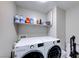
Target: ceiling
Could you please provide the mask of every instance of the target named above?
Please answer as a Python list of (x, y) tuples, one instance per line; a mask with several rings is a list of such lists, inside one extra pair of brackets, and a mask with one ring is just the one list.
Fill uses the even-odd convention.
[(79, 6), (79, 1), (49, 1), (45, 3), (42, 3), (38, 1), (16, 1), (16, 3), (15, 1), (16, 5), (21, 7), (33, 10), (38, 11), (43, 13), (47, 13), (49, 11), (55, 6), (57, 6), (65, 10), (67, 10), (76, 6)]

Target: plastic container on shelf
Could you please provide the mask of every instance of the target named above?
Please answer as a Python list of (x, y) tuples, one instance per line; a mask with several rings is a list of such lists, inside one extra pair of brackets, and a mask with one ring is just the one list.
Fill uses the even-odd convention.
[(30, 24), (34, 24), (34, 19), (32, 18), (30, 18)]
[(25, 19), (26, 20), (24, 16), (20, 16), (20, 23), (25, 23)]
[(39, 21), (37, 19), (37, 24), (39, 24)]
[(14, 16), (14, 22), (16, 23), (20, 23), (19, 15), (15, 15), (17, 16)]
[(40, 18), (40, 23), (38, 24), (42, 24), (42, 20)]
[(26, 17), (26, 21), (25, 19), (26, 24), (30, 24), (30, 17)]
[(37, 24), (37, 19), (36, 18), (32, 18), (34, 19), (34, 24)]
[(50, 25), (50, 21), (46, 21), (46, 25)]

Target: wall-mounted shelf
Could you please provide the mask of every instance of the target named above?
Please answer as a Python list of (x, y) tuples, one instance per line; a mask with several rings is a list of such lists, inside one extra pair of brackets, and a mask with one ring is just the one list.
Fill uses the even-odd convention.
[(14, 23), (18, 25), (23, 25), (34, 26), (40, 26), (47, 27), (51, 27), (53, 25), (49, 25), (37, 24), (32, 24), (20, 23)]

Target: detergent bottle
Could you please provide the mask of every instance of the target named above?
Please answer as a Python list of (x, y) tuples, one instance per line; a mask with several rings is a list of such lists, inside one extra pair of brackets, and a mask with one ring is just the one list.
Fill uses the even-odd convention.
[(30, 17), (26, 17), (26, 22), (25, 20), (26, 24), (30, 24)]
[(34, 24), (34, 20), (31, 16), (30, 20), (30, 24)]

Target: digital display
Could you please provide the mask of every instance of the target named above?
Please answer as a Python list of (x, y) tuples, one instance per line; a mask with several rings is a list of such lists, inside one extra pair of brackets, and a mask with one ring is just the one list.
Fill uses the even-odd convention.
[(56, 42), (59, 43), (61, 41), (59, 40)]
[(39, 45), (38, 43), (38, 47), (40, 47), (44, 46), (44, 43), (40, 43)]

